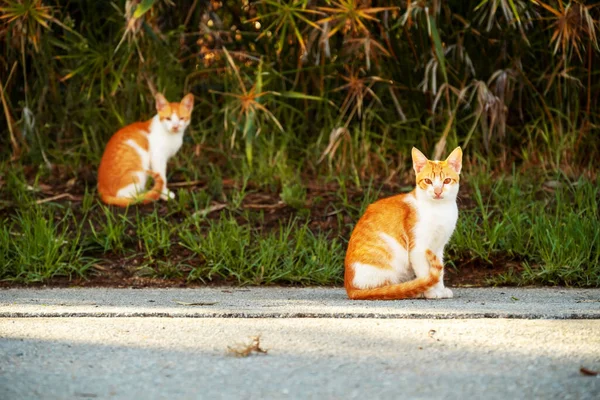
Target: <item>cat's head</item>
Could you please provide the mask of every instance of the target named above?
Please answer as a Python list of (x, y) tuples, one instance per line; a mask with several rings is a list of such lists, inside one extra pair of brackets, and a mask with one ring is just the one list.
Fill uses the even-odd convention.
[(194, 98), (191, 93), (184, 96), (180, 102), (168, 102), (162, 94), (158, 93), (155, 97), (156, 103), (156, 109), (158, 113), (159, 120), (167, 132), (174, 134), (182, 133), (190, 123), (190, 119), (194, 103)]
[(432, 200), (455, 200), (457, 195), (459, 184), (459, 176), (462, 166), (462, 151), (460, 146), (453, 150), (446, 160), (442, 161), (436, 161), (430, 160), (420, 151), (413, 147), (412, 152), (413, 167), (416, 174), (416, 189)]

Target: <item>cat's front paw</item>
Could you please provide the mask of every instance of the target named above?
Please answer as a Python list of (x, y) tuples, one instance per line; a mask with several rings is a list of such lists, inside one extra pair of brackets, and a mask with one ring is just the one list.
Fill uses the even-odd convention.
[(444, 288), (433, 288), (429, 290), (424, 293), (425, 298), (430, 299), (434, 299), (453, 298), (453, 292), (448, 288), (442, 287)]
[(175, 193), (167, 189), (166, 190), (162, 192), (160, 197), (161, 197), (162, 200), (171, 200), (175, 198)]

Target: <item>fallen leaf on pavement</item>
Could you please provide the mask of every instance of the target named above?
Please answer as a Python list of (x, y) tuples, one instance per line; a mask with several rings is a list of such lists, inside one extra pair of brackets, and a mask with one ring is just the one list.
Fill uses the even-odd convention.
[(599, 376), (600, 374), (600, 372), (596, 371), (590, 370), (584, 367), (582, 367), (581, 366), (580, 371), (583, 375), (590, 376)]
[(253, 337), (251, 343), (246, 345), (242, 344), (237, 345), (234, 347), (228, 346), (228, 353), (234, 356), (239, 357), (248, 357), (252, 352), (266, 354), (268, 350), (265, 350), (260, 347), (260, 335)]

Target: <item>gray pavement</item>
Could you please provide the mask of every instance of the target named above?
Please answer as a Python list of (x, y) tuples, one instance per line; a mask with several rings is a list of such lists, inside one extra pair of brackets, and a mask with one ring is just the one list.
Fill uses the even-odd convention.
[[(0, 399), (291, 399), (600, 399), (600, 378), (581, 374), (580, 367), (600, 371), (600, 290), (494, 288), (490, 289), (455, 289), (455, 299), (366, 302), (350, 302), (340, 288), (249, 288), (153, 289), (73, 289), (0, 289)], [(261, 336), (261, 347), (269, 352), (242, 358), (232, 356), (227, 349), (250, 341), (256, 334)]]

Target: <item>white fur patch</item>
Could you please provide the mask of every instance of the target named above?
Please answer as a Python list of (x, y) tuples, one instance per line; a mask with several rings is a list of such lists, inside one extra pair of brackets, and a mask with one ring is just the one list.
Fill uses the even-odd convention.
[(139, 189), (137, 185), (132, 183), (132, 184), (126, 186), (122, 188), (116, 193), (116, 197), (127, 198), (135, 198), (139, 191)]
[(414, 228), (414, 235), (415, 239), (414, 250), (424, 252), (427, 248), (437, 254), (443, 254), (443, 250), (455, 228), (458, 216), (458, 210), (456, 202), (456, 193), (451, 193), (442, 200), (436, 200), (431, 198), (428, 194), (417, 188), (417, 199), (412, 199), (408, 200), (417, 212), (417, 221)]
[(145, 190), (148, 177), (147, 173), (145, 171), (141, 171), (137, 172), (137, 174), (139, 181), (137, 185), (137, 188), (138, 192), (142, 192)]
[(394, 284), (400, 282), (398, 273), (396, 271), (388, 269), (383, 269), (367, 264), (356, 262), (351, 265), (354, 271), (353, 285), (358, 288), (362, 289), (379, 287), (380, 286), (387, 282)]
[(393, 237), (383, 232), (379, 232), (379, 235), (383, 242), (387, 245), (387, 249), (391, 256), (391, 261), (390, 265), (396, 272), (400, 277), (402, 281), (410, 279), (410, 266), (409, 254), (407, 250)]
[(134, 198), (145, 191), (145, 187), (147, 179), (147, 175), (145, 172), (142, 171), (135, 173), (140, 181), (139, 182), (130, 184), (122, 188), (117, 192), (116, 197), (130, 198)]
[(167, 160), (177, 153), (183, 142), (183, 136), (184, 130), (187, 125), (182, 125), (182, 129), (176, 134), (170, 133), (170, 126), (173, 124), (169, 121), (163, 122), (156, 115), (150, 126), (150, 132), (149, 136), (150, 150), (153, 165), (152, 169), (158, 171)]
[(128, 139), (125, 143), (136, 151), (140, 157), (142, 162), (141, 169), (145, 170), (149, 168), (150, 164), (150, 154), (146, 151), (140, 146), (139, 146), (137, 142), (132, 139)]
[(395, 238), (383, 232), (379, 232), (379, 236), (386, 245), (387, 249), (391, 256), (390, 269), (383, 269), (372, 265), (359, 262), (355, 262), (352, 266), (354, 269), (354, 277), (353, 284), (358, 288), (371, 288), (381, 286), (387, 282), (393, 284), (408, 281), (414, 278), (414, 274), (410, 268), (409, 253)]

